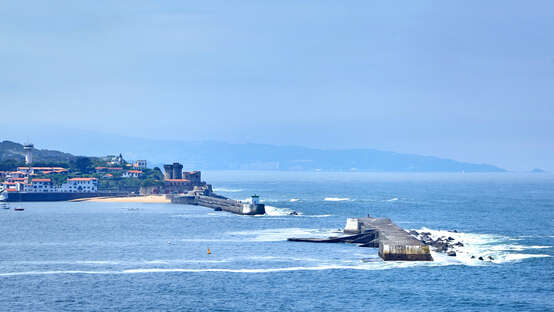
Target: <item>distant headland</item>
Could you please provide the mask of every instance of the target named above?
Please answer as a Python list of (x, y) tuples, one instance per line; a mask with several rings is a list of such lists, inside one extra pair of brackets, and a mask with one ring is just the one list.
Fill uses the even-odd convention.
[[(185, 167), (206, 170), (273, 170), (296, 171), (360, 171), (383, 172), (505, 172), (505, 169), (493, 165), (470, 163), (435, 157), (390, 152), (371, 149), (344, 149), (330, 150), (291, 146), (279, 146), (260, 144), (234, 144), (218, 142), (184, 142), (117, 137), (112, 139), (103, 137), (101, 143), (96, 137), (87, 138), (87, 144), (77, 142), (71, 143), (72, 150), (77, 150), (82, 155), (91, 155), (100, 157), (115, 150), (124, 151), (126, 155), (135, 155), (154, 164), (161, 164), (176, 160), (180, 161)], [(0, 161), (24, 161), (24, 145), (4, 140), (0, 145)], [(35, 149), (35, 161), (70, 161), (76, 158), (73, 154), (49, 150), (43, 150)]]

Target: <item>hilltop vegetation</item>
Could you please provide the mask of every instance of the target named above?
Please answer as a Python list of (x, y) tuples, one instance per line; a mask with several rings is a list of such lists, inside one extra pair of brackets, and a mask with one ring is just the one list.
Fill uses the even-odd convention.
[[(33, 149), (33, 160), (38, 163), (65, 163), (73, 160), (77, 157), (71, 154), (58, 151), (43, 149)], [(4, 161), (11, 160), (17, 162), (24, 162), (25, 159), (23, 145), (8, 140), (0, 142), (0, 161)]]

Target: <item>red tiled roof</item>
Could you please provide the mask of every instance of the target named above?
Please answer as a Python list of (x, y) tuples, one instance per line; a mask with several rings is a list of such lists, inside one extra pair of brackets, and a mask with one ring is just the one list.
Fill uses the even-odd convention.
[(27, 179), (25, 178), (7, 178), (9, 179), (17, 181), (22, 181)]
[(166, 179), (163, 181), (172, 182), (190, 182), (190, 180), (184, 179)]
[(51, 182), (51, 179), (47, 178), (42, 179), (40, 178), (34, 178), (33, 177), (32, 182)]
[(72, 178), (68, 179), (68, 181), (87, 181), (98, 180), (95, 178)]
[(65, 171), (68, 170), (62, 167), (17, 167), (18, 170), (31, 170), (29, 169), (36, 170), (52, 170), (50, 171), (57, 170), (61, 170)]
[(130, 170), (127, 172), (132, 173), (142, 173), (142, 171), (140, 170)]
[(14, 188), (9, 188), (7, 189), (6, 190), (6, 191), (11, 192), (15, 192), (18, 190)]

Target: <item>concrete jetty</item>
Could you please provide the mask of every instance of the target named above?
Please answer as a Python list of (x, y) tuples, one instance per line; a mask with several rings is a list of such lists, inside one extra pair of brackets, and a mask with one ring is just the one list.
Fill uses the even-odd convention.
[(379, 248), (379, 256), (386, 261), (433, 261), (429, 247), (395, 224), (389, 218), (371, 218), (349, 218), (344, 229), (344, 236), (334, 237), (330, 237), (326, 239), (310, 238), (289, 238), (288, 241), (323, 243), (351, 243), (358, 244), (362, 247), (368, 247)]
[(265, 214), (265, 205), (258, 202), (258, 196), (254, 195), (251, 202), (244, 203), (240, 201), (229, 199), (212, 193), (210, 196), (194, 194), (176, 195), (171, 198), (171, 203), (179, 204), (196, 205), (211, 208), (215, 210), (220, 210), (242, 215), (256, 215)]

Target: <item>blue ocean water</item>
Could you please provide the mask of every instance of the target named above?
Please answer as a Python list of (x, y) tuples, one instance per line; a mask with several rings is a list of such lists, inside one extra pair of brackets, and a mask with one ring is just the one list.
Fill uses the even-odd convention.
[[(254, 193), (259, 194), (268, 206), (268, 216), (240, 216), (199, 207), (165, 204), (70, 202), (10, 204), (23, 207), (26, 211), (0, 210), (0, 293), (0, 311), (229, 311), (289, 310), (294, 311), (368, 311), (554, 311), (554, 174), (404, 174), (295, 172), (206, 172), (205, 177), (219, 193), (235, 199), (245, 199)], [(465, 242), (456, 258), (434, 253), (435, 262), (382, 262), (375, 249), (343, 244), (317, 244), (286, 242), (287, 237), (323, 237), (331, 235), (344, 226), (347, 217), (367, 216), (388, 217), (405, 229), (426, 229), (436, 235), (448, 235)], [(472, 256), (493, 256), (494, 261), (471, 260)], [(299, 216), (287, 215), (292, 210), (299, 212)]]

